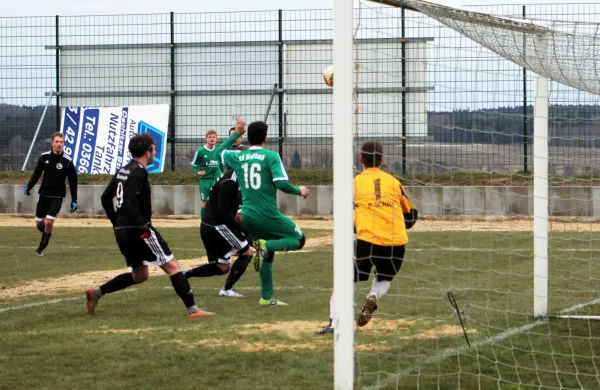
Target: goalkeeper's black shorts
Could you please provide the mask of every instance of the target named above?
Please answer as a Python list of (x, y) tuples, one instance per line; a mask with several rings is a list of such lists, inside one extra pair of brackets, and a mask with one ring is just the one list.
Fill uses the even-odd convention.
[(402, 264), (405, 251), (405, 246), (383, 246), (374, 244), (360, 240), (356, 240), (355, 245), (355, 255), (354, 282), (368, 280), (372, 268), (375, 267), (375, 274), (378, 281), (392, 280), (395, 275), (399, 272)]

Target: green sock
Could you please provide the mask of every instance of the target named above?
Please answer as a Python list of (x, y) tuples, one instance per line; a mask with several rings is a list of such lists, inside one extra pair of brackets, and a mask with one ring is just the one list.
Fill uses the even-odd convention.
[(296, 250), (300, 247), (300, 240), (293, 238), (282, 238), (284, 239), (270, 240), (266, 241), (266, 246), (268, 249), (268, 251), (276, 252)]
[(273, 296), (273, 287), (272, 268), (273, 264), (270, 262), (262, 262), (259, 274), (260, 278), (261, 288), (261, 297), (264, 299), (271, 299)]

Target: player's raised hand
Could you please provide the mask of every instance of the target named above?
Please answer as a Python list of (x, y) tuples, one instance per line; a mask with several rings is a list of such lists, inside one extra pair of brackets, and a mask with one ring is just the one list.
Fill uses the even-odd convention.
[(310, 190), (305, 186), (299, 186), (299, 188), (301, 192), (300, 196), (301, 196), (305, 199), (307, 198), (310, 192)]
[(236, 130), (234, 131), (240, 135), (241, 135), (245, 134), (246, 130), (246, 122), (244, 118), (245, 117), (238, 117), (236, 121)]

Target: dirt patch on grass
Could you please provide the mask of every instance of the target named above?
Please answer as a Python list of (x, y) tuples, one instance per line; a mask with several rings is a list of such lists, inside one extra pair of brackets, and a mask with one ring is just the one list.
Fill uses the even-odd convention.
[[(533, 220), (525, 218), (511, 218), (492, 216), (488, 217), (442, 216), (428, 216), (420, 220), (410, 232), (456, 231), (533, 231)], [(596, 232), (600, 231), (600, 222), (587, 219), (561, 218), (553, 218), (550, 224), (550, 230), (559, 232), (564, 231)], [(56, 224), (58, 228), (63, 227), (111, 227), (110, 223), (106, 218), (90, 217), (65, 217), (60, 217)], [(302, 229), (327, 230), (333, 230), (333, 220), (331, 216), (316, 216), (299, 215), (292, 217)], [(169, 217), (155, 218), (152, 223), (158, 228), (197, 228), (200, 222), (196, 216), (183, 216), (181, 217)], [(28, 216), (0, 215), (0, 227), (29, 227), (34, 228), (33, 218)], [(309, 236), (309, 240), (315, 239)]]
[[(56, 224), (57, 228), (64, 227), (113, 227), (107, 218), (93, 217), (70, 217), (61, 215)], [(183, 216), (181, 217), (175, 217), (153, 218), (153, 225), (158, 228), (195, 228), (200, 226), (200, 219), (195, 216)], [(311, 219), (307, 216), (300, 215), (292, 217), (302, 229), (333, 230), (333, 223), (331, 218), (327, 218)], [(0, 215), (0, 227), (28, 227), (35, 228), (35, 225), (33, 216), (11, 215)]]
[[(79, 291), (83, 292), (86, 288), (99, 286), (118, 275), (124, 272), (128, 272), (127, 268), (114, 270), (86, 272), (78, 274), (49, 279), (33, 280), (21, 285), (0, 288), (0, 300), (17, 299), (39, 294), (50, 295)], [(206, 257), (202, 257), (198, 259), (191, 259), (177, 260), (182, 268), (187, 268), (208, 262)], [(150, 277), (165, 275), (163, 271), (157, 267), (150, 267)]]
[[(399, 337), (401, 339), (405, 340), (410, 339), (435, 339), (447, 337), (463, 337), (464, 333), (462, 327), (454, 325), (443, 325), (438, 327), (430, 329), (425, 330), (415, 335)], [(470, 335), (479, 333), (477, 329), (467, 329), (467, 334), (471, 334)]]
[[(276, 323), (263, 323), (247, 324), (233, 327), (230, 333), (239, 336), (231, 339), (213, 339), (199, 340), (190, 342), (176, 339), (175, 343), (185, 348), (237, 348), (241, 352), (249, 353), (260, 352), (279, 352), (324, 349), (333, 348), (333, 338), (329, 336), (320, 336), (316, 334), (319, 328), (324, 325), (324, 322), (310, 321), (285, 321)], [(435, 325), (430, 321), (407, 320), (403, 319), (393, 320), (389, 319), (385, 320), (374, 319), (367, 327), (361, 328), (360, 332), (364, 335), (373, 336), (390, 335), (397, 331), (405, 332), (412, 327), (422, 325), (434, 325), (413, 335), (400, 337), (395, 339), (409, 340), (420, 339), (433, 339), (447, 337), (463, 337), (462, 328), (454, 325)], [(393, 349), (392, 340), (381, 339), (374, 342), (359, 344), (355, 347), (357, 351), (388, 351)], [(274, 339), (263, 341), (246, 341), (242, 339), (271, 334), (292, 342), (278, 341)], [(476, 329), (472, 329), (467, 332), (473, 334), (479, 333)]]
[(155, 329), (151, 328), (126, 329), (110, 329), (106, 327), (100, 327), (100, 329), (94, 330), (90, 330), (84, 331), (84, 333), (93, 334), (134, 334), (147, 333), (155, 331)]
[[(88, 272), (72, 275), (68, 275), (56, 278), (36, 280), (29, 281), (21, 285), (0, 288), (0, 300), (17, 299), (39, 294), (50, 295), (78, 291), (83, 292), (86, 288), (98, 286), (120, 274), (129, 270), (126, 268), (113, 270)], [(332, 236), (326, 236), (308, 239), (303, 252), (308, 252), (315, 248), (332, 244)], [(208, 260), (205, 255), (199, 258), (181, 259), (177, 260), (182, 269), (186, 269), (205, 264)], [(166, 274), (158, 267), (150, 267), (150, 277), (161, 276)]]

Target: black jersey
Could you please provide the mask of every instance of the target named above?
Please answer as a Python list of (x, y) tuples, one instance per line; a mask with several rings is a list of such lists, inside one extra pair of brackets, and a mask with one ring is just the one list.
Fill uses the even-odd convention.
[(241, 195), (236, 174), (233, 170), (228, 169), (214, 185), (210, 192), (209, 199), (204, 210), (204, 215), (201, 222), (214, 226), (223, 224), (233, 231), (242, 231), (242, 226), (234, 219), (241, 205)]
[[(108, 217), (112, 222), (115, 229), (128, 228), (138, 228), (151, 223), (151, 217), (152, 213), (151, 204), (151, 192), (148, 173), (144, 166), (132, 159), (128, 164), (120, 168), (107, 187), (101, 197), (102, 204)], [(116, 211), (112, 201), (116, 196)]]
[(34, 187), (42, 174), (43, 173), (42, 181), (39, 192), (40, 195), (48, 197), (63, 198), (66, 196), (66, 190), (65, 179), (68, 178), (72, 202), (77, 203), (77, 174), (72, 160), (62, 154), (55, 154), (50, 151), (41, 154), (39, 158), (35, 169), (32, 176), (26, 187), (30, 190)]

